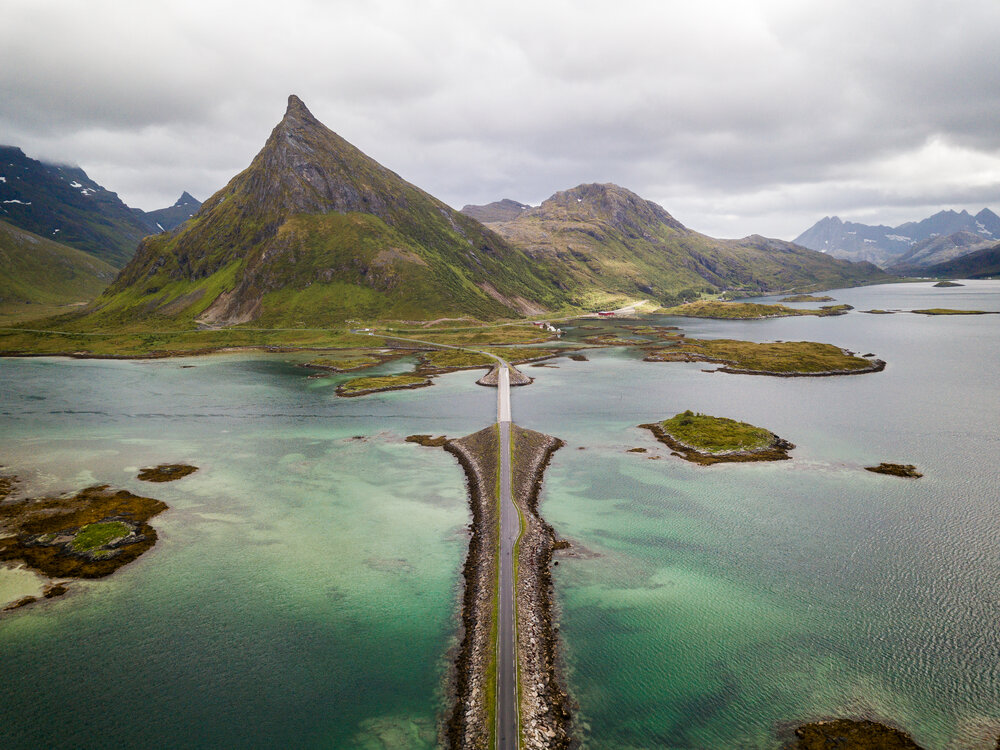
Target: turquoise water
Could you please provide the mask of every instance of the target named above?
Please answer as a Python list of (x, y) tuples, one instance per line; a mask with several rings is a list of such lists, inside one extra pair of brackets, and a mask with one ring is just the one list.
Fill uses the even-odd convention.
[[(565, 660), (588, 747), (775, 748), (786, 726), (838, 713), (894, 719), (928, 749), (991, 748), (1000, 730), (1000, 522), (998, 512), (1000, 318), (852, 315), (745, 322), (662, 319), (694, 336), (827, 341), (888, 360), (885, 372), (853, 378), (781, 379), (704, 373), (698, 364), (644, 362), (621, 348), (590, 353), (590, 361), (526, 370), (537, 382), (512, 394), (516, 422), (566, 439), (546, 474), (542, 512), (577, 548), (555, 570)], [(493, 392), (474, 385), (470, 372), (439, 377), (432, 388), (348, 400), (332, 394), (338, 378), (316, 379), (279, 357), (229, 356), (150, 362), (0, 360), (0, 463), (18, 470), (33, 493), (65, 491), (101, 481), (160, 497), (172, 507), (155, 521), (162, 540), (150, 553), (107, 580), (76, 584), (68, 597), (0, 617), (1, 745), (5, 747), (422, 747), (430, 745), (451, 649), (467, 520), (463, 475), (450, 455), (401, 442), (411, 432), (465, 435), (494, 420)], [(699, 467), (675, 459), (637, 425), (688, 408), (761, 424), (796, 444), (793, 461), (772, 464)], [(973, 282), (956, 290), (910, 284), (835, 291), (831, 295), (860, 309), (942, 307), (1000, 310), (1000, 282)], [(136, 468), (166, 461), (194, 462), (202, 470), (176, 483), (155, 486), (135, 481)], [(917, 482), (870, 474), (860, 467), (882, 460), (916, 464), (926, 475)]]

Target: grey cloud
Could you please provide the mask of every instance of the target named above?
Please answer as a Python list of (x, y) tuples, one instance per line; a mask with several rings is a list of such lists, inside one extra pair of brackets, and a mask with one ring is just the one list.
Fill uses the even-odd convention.
[[(810, 3), (797, 0), (708, 0), (699, 4), (663, 0), (511, 2), (485, 5), (446, 0), (418, 4), (391, 0), (336, 2), (285, 0), (280, 6), (230, 2), (161, 4), (51, 1), (13, 4), (0, 27), (0, 141), (14, 142), (36, 156), (76, 162), (132, 205), (151, 208), (170, 203), (185, 189), (204, 199), (247, 165), (282, 113), (287, 93), (298, 93), (322, 121), (386, 165), (453, 205), (511, 197), (533, 203), (580, 182), (615, 181), (655, 201), (701, 232), (732, 236), (756, 232), (790, 238), (826, 213), (907, 215), (901, 221), (947, 205), (973, 208), (1000, 203), (1000, 178), (987, 167), (1000, 154), (1000, 69), (991, 62), (1000, 9), (993, 0)], [(932, 169), (904, 175), (892, 159), (928, 160), (926, 143), (938, 137), (965, 155), (966, 172), (935, 180)]]

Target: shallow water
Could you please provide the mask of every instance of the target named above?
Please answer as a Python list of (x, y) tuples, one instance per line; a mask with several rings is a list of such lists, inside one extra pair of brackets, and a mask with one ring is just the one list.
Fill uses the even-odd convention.
[[(587, 556), (562, 557), (555, 574), (567, 668), (589, 747), (775, 748), (783, 726), (839, 713), (899, 721), (927, 749), (991, 747), (1000, 731), (1000, 523), (997, 512), (999, 318), (852, 314), (839, 317), (743, 321), (660, 320), (698, 336), (827, 341), (888, 360), (885, 372), (853, 377), (786, 379), (704, 373), (700, 364), (646, 363), (622, 348), (589, 353), (588, 363), (559, 359), (557, 368), (526, 368), (537, 382), (512, 394), (515, 421), (567, 440), (547, 472), (542, 513)], [(494, 420), (493, 392), (473, 385), (478, 372), (444, 375), (430, 388), (343, 400), (332, 393), (340, 377), (316, 379), (279, 357), (227, 356), (163, 361), (0, 360), (0, 463), (17, 470), (32, 494), (67, 491), (101, 481), (161, 498), (172, 507), (153, 522), (162, 537), (153, 551), (107, 580), (74, 584), (71, 595), (0, 617), (0, 670), (6, 682), (0, 722), (3, 747), (293, 746), (298, 747), (424, 747), (431, 743), (453, 636), (467, 515), (462, 472), (447, 453), (401, 442), (411, 432), (466, 435)], [(795, 443), (794, 461), (701, 467), (679, 461), (636, 425), (689, 409), (758, 423)], [(956, 307), (1000, 310), (1000, 283), (971, 282), (957, 289), (931, 289), (927, 283), (838, 290), (831, 295), (858, 308)], [(176, 483), (153, 485), (135, 480), (137, 468), (163, 462), (193, 462), (201, 471)], [(870, 474), (860, 467), (883, 460), (916, 464), (926, 477), (915, 481)]]

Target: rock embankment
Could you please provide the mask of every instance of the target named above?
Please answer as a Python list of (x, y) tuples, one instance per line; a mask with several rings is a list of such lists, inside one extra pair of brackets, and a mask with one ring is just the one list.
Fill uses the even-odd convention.
[[(492, 387), (497, 387), (499, 378), (500, 365), (497, 364), (485, 375), (477, 381), (477, 384)], [(510, 369), (510, 386), (529, 385), (533, 380), (512, 366)]]
[(442, 730), (442, 746), (456, 749), (489, 749), (492, 728), (489, 724), (490, 706), (496, 687), (487, 683), (488, 668), (495, 655), (492, 638), (497, 579), (497, 564), (499, 537), (499, 521), (495, 490), (497, 485), (499, 452), (497, 426), (493, 425), (463, 438), (448, 441), (443, 447), (457, 458), (466, 473), (472, 521), (468, 553), (463, 571), (464, 587), (461, 618), (462, 630), (459, 650), (450, 679), (450, 689), (454, 703)]
[(551, 573), (552, 554), (559, 544), (551, 526), (543, 520), (538, 512), (538, 501), (543, 475), (553, 453), (566, 444), (557, 438), (513, 425), (513, 497), (523, 516), (524, 526), (518, 547), (517, 570), (517, 624), (521, 703), (520, 708), (523, 748), (568, 748), (571, 743), (571, 701), (560, 680), (558, 669), (558, 643), (554, 621), (554, 597)]

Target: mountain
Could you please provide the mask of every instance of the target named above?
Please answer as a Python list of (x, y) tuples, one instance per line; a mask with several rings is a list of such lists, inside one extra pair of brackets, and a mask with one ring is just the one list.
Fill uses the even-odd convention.
[(315, 119), (299, 98), (292, 95), (285, 114), (249, 167), (204, 203), (194, 216), (171, 232), (145, 238), (132, 260), (89, 312), (115, 323), (155, 319), (187, 324), (230, 325), (253, 321), (270, 326), (339, 324), (348, 319), (389, 318), (402, 319), (468, 315), (484, 319), (519, 316), (566, 306), (565, 294), (521, 252), (488, 229), (411, 184), (366, 155)]
[(922, 274), (928, 266), (949, 261), (995, 244), (995, 240), (984, 239), (983, 235), (962, 230), (949, 235), (938, 235), (914, 244), (909, 251), (898, 257), (889, 268), (893, 272), (901, 275), (914, 274)]
[(48, 164), (27, 157), (18, 147), (0, 146), (0, 219), (21, 228), (87, 252), (117, 267), (124, 265), (132, 256), (141, 239), (155, 229), (141, 216), (137, 216), (117, 196), (90, 179), (81, 168)]
[(194, 215), (200, 207), (202, 203), (185, 191), (172, 206), (148, 212), (144, 212), (139, 209), (131, 209), (141, 217), (153, 228), (153, 232), (171, 231)]
[(1000, 276), (1000, 242), (987, 248), (981, 249), (951, 260), (926, 267), (922, 271), (925, 275), (937, 277), (964, 278), (971, 279)]
[(484, 224), (514, 220), (521, 212), (532, 207), (510, 199), (503, 199), (486, 205), (467, 205), (460, 209), (462, 213)]
[(586, 307), (611, 305), (618, 297), (648, 297), (665, 304), (711, 291), (732, 290), (754, 294), (765, 292), (851, 285), (889, 278), (870, 263), (853, 264), (783, 241), (754, 236), (738, 240), (717, 240), (686, 228), (660, 206), (614, 184), (586, 184), (555, 194), (536, 208), (524, 209), (515, 219), (490, 226), (559, 278), (559, 286), (568, 292), (576, 304)]
[(115, 277), (116, 271), (113, 267), (89, 254), (24, 230), (0, 220), (0, 304), (35, 304), (58, 305), (89, 301), (98, 295)]
[(886, 269), (898, 262), (919, 243), (941, 236), (953, 235), (961, 231), (979, 235), (983, 241), (1000, 239), (1000, 216), (985, 208), (974, 216), (964, 210), (960, 212), (949, 210), (939, 212), (919, 222), (908, 222), (895, 227), (844, 222), (837, 217), (826, 217), (798, 236), (794, 242), (803, 246), (849, 260), (867, 260)]

